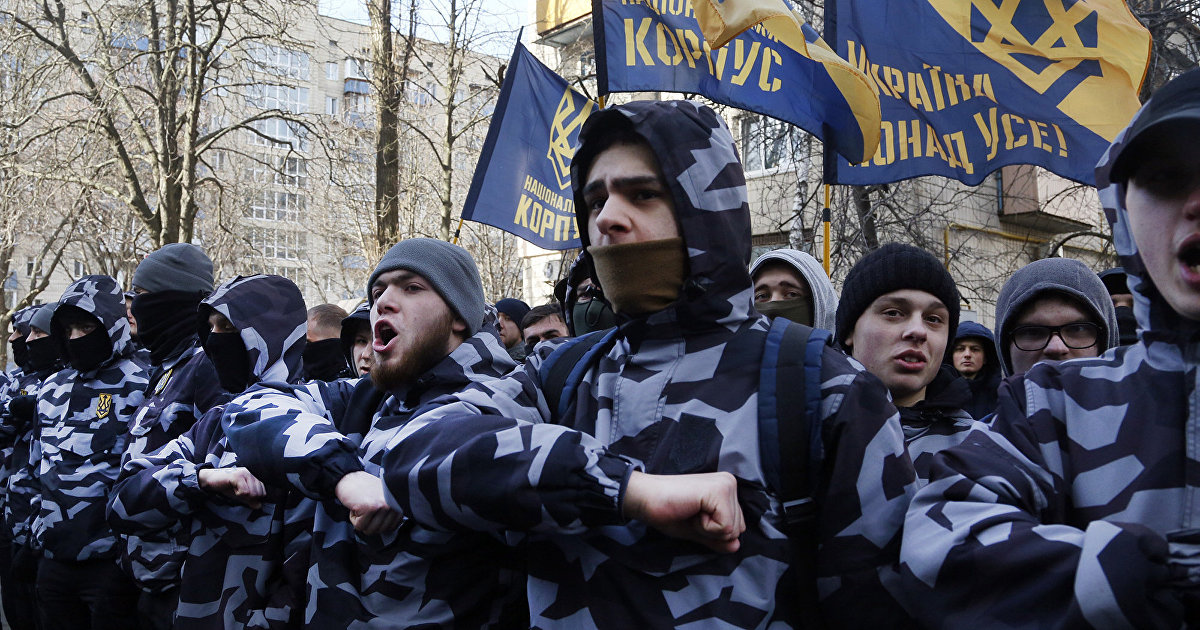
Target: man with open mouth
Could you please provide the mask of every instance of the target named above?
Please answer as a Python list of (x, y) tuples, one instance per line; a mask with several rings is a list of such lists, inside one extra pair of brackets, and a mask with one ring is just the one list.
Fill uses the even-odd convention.
[[(972, 432), (961, 445), (936, 457), (929, 484), (918, 492), (907, 514), (901, 557), (909, 573), (914, 611), (929, 628), (1003, 627), (1008, 628), (1175, 628), (1200, 626), (1200, 536), (1196, 528), (1200, 481), (1195, 440), (1200, 409), (1200, 149), (1200, 70), (1191, 70), (1157, 90), (1105, 153), (1096, 169), (1097, 186), (1133, 298), (1140, 338), (1135, 345), (1112, 347), (1098, 357), (1039, 363), (1003, 383), (991, 432)], [(1080, 331), (1055, 329), (1052, 336), (1069, 338)]]

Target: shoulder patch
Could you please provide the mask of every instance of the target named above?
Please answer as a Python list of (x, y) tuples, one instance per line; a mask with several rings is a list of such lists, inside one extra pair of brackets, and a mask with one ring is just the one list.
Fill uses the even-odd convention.
[(101, 393), (97, 399), (96, 414), (98, 419), (102, 419), (106, 417), (111, 413), (112, 407), (112, 395), (107, 393)]
[(165, 389), (173, 374), (174, 368), (170, 368), (159, 380), (154, 391), (154, 395), (160, 395)]

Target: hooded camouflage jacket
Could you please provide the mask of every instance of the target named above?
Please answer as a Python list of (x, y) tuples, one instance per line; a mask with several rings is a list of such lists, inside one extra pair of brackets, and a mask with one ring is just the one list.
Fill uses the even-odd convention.
[(241, 463), (266, 483), (293, 486), (316, 501), (304, 620), (308, 628), (347, 628), (415, 626), (468, 628), (519, 627), (524, 623), (524, 576), (515, 553), (496, 536), (471, 533), (447, 533), (406, 520), (398, 530), (368, 537), (354, 532), (346, 510), (334, 498), (334, 487), (344, 474), (362, 469), (378, 475), (386, 449), (417, 407), (473, 383), (497, 378), (514, 367), (495, 333), (485, 326), (407, 388), (384, 394), (367, 379), (286, 387), (275, 384), (251, 390), (225, 406), (226, 431)]
[[(197, 475), (202, 468), (228, 468), (240, 465), (221, 427), (222, 406), (212, 408), (194, 426), (153, 453), (127, 459), (109, 505), (109, 519), (116, 530), (143, 537), (178, 528), (184, 531), (179, 603), (173, 628), (297, 628), (312, 520), (311, 504), (299, 506), (299, 494), (271, 486), (261, 508), (253, 508), (199, 488)], [(214, 310), (224, 314), (238, 330), (249, 355), (254, 379), (285, 383), (297, 381), (306, 330), (306, 310), (299, 289), (285, 277), (261, 276), (240, 277), (219, 287), (200, 307), (200, 327), (208, 328), (207, 314)], [(211, 366), (206, 354), (194, 355)]]
[(36, 444), (40, 498), (32, 527), (36, 541), (47, 557), (64, 561), (78, 561), (116, 556), (118, 541), (105, 520), (105, 508), (111, 488), (118, 476), (130, 419), (144, 400), (148, 372), (147, 365), (131, 357), (131, 346), (123, 296), (116, 282), (108, 276), (85, 276), (69, 286), (61, 297), (53, 326), (55, 336), (66, 339), (57, 318), (64, 306), (76, 307), (96, 317), (112, 342), (113, 354), (96, 368), (82, 374), (70, 366), (48, 378), (38, 392), (36, 420), (40, 434)]
[[(758, 379), (769, 320), (755, 313), (749, 273), (750, 221), (742, 170), (726, 125), (712, 110), (689, 101), (624, 104), (592, 116), (581, 133), (583, 152), (589, 134), (626, 119), (657, 154), (686, 247), (689, 272), (678, 302), (661, 311), (622, 323), (613, 341), (587, 369), (562, 418), (548, 410), (538, 371), (550, 343), (508, 377), (471, 388), (418, 415), (385, 458), (385, 480), (392, 499), (411, 518), (424, 525), (449, 530), (528, 532), (529, 603), (532, 626), (569, 628), (758, 627), (795, 627), (813, 622), (818, 588), (831, 625), (896, 625), (905, 618), (880, 580), (897, 559), (900, 524), (915, 480), (896, 413), (881, 382), (831, 346), (823, 354), (821, 413), (825, 454), (817, 529), (822, 545), (817, 567), (800, 566), (801, 547), (783, 533), (780, 501), (766, 486), (758, 448)], [(727, 471), (737, 476), (748, 527), (735, 554), (716, 554), (692, 543), (671, 539), (639, 522), (625, 522), (620, 511), (621, 491), (634, 467), (659, 475)], [(583, 174), (572, 172), (579, 210)]]
[[(153, 453), (192, 426), (198, 418), (227, 396), (220, 386), (211, 362), (197, 345), (189, 345), (177, 355), (154, 367), (148, 388), (147, 398), (131, 422), (124, 462)], [(179, 526), (141, 536), (122, 535), (124, 561), (132, 569), (133, 577), (141, 588), (154, 592), (162, 592), (178, 585), (180, 568), (187, 553), (186, 532)]]
[(930, 628), (996, 627), (1013, 628), (1182, 628), (1184, 607), (1166, 584), (1177, 554), (1182, 557), (1187, 549), (1167, 542), (1169, 532), (1200, 527), (1200, 463), (1192, 446), (1200, 418), (1197, 359), (1200, 355), (1200, 323), (1180, 317), (1163, 299), (1147, 275), (1131, 233), (1124, 202), (1125, 184), (1108, 182), (1109, 166), (1125, 142), (1123, 132), (1097, 167), (1097, 182), (1118, 253), (1129, 275), (1141, 337), (1138, 344), (1111, 349), (1097, 358), (1037, 364), (1022, 376), (1004, 381), (992, 431), (974, 431), (962, 445), (935, 457), (931, 483), (917, 494), (907, 515), (902, 553), (914, 609)]

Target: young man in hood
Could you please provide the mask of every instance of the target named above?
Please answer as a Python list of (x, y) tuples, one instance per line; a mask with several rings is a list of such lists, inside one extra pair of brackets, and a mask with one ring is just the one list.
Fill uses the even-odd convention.
[(844, 283), (837, 314), (836, 338), (842, 348), (882, 381), (899, 411), (907, 448), (920, 480), (926, 480), (933, 454), (960, 442), (973, 425), (973, 419), (961, 408), (969, 401), (970, 391), (965, 381), (951, 368), (942, 364), (948, 343), (958, 327), (960, 297), (954, 280), (942, 264), (930, 253), (910, 245), (891, 243), (867, 254), (851, 269)]
[(778, 316), (812, 327), (833, 331), (838, 304), (838, 296), (830, 280), (817, 260), (807, 253), (792, 249), (777, 249), (761, 255), (750, 267), (751, 280), (754, 284), (755, 308), (772, 319)]
[(516, 627), (524, 623), (523, 576), (512, 550), (498, 538), (484, 534), (443, 532), (409, 522), (397, 530), (402, 515), (387, 504), (380, 478), (382, 462), (416, 408), (438, 397), (498, 377), (515, 367), (490, 326), (479, 273), (468, 251), (435, 239), (416, 238), (403, 241), (387, 251), (367, 281), (373, 355), (369, 378), (292, 385), (280, 380), (265, 379), (226, 405), (223, 417), (226, 435), (240, 465), (268, 486), (294, 489), (316, 502), (307, 570), (307, 589), (302, 618), (305, 627), (318, 629), (397, 625), (436, 627)]
[(37, 497), (32, 531), (35, 543), (43, 553), (37, 572), (38, 604), (43, 628), (137, 628), (137, 587), (119, 565), (120, 542), (106, 522), (105, 505), (120, 468), (120, 458), (127, 443), (129, 425), (144, 399), (148, 381), (148, 366), (133, 358), (123, 298), (114, 278), (90, 274), (79, 279), (65, 290), (51, 318), (52, 337), (57, 340), (69, 366), (49, 377), (38, 391), (36, 414)]
[[(148, 254), (135, 269), (132, 280), (134, 296), (129, 310), (137, 324), (140, 342), (148, 352), (152, 366), (146, 399), (130, 422), (128, 445), (123, 458), (124, 462), (152, 453), (187, 430), (205, 413), (225, 398), (211, 363), (200, 348), (195, 327), (195, 316), (198, 304), (213, 291), (213, 264), (201, 248), (189, 243), (173, 243)], [(178, 597), (179, 571), (186, 553), (186, 531), (181, 527), (173, 527), (145, 536), (122, 536), (124, 558), (141, 590), (137, 610), (144, 630), (169, 630)]]
[(950, 356), (951, 365), (967, 382), (971, 392), (971, 400), (963, 407), (974, 419), (981, 420), (995, 411), (998, 398), (998, 390), (1001, 378), (1001, 369), (995, 345), (995, 339), (992, 332), (977, 322), (969, 321), (960, 323), (953, 341)]
[(1125, 272), (1120, 266), (1100, 272), (1098, 275), (1105, 287), (1114, 306), (1119, 333), (1119, 345), (1131, 345), (1137, 341), (1137, 322), (1133, 310), (1133, 297), (1129, 290)]
[(1142, 338), (1136, 344), (1112, 348), (1101, 357), (1035, 365), (1019, 377), (1004, 381), (991, 433), (977, 432), (935, 462), (932, 482), (917, 494), (906, 519), (903, 553), (921, 620), (929, 627), (1084, 628), (1194, 628), (1200, 619), (1200, 581), (1196, 569), (1197, 456), (1191, 446), (1197, 421), (1197, 346), (1200, 330), (1200, 164), (1200, 71), (1192, 70), (1157, 90), (1096, 166), (1096, 180), (1117, 251), (1128, 276)]
[(524, 338), (521, 323), (531, 308), (524, 302), (514, 298), (505, 298), (495, 302), (495, 308), (497, 312), (497, 328), (499, 332), (501, 341), (514, 361), (520, 362), (525, 359)]
[(340, 339), (345, 356), (356, 378), (369, 375), (370, 369), (372, 337), (370, 318), (370, 304), (363, 303), (341, 321)]
[[(285, 629), (299, 627), (303, 606), (304, 586), (314, 504), (283, 488), (266, 486), (237, 462), (221, 427), (222, 407), (218, 406), (204, 415), (193, 427), (154, 453), (126, 461), (108, 506), (110, 524), (119, 531), (147, 536), (182, 523), (188, 534), (187, 556), (182, 565), (178, 604), (172, 627), (176, 630), (223, 630), (227, 628)], [(305, 346), (306, 312), (301, 292), (290, 280), (273, 274), (236, 278), (222, 285), (201, 303), (197, 319), (199, 338), (226, 391), (237, 394), (256, 382), (298, 383), (302, 352)]]
[(1005, 376), (1023, 373), (1038, 362), (1095, 357), (1118, 344), (1118, 328), (1112, 303), (1103, 284), (1096, 275), (1080, 261), (1066, 258), (1052, 258), (1035, 261), (1018, 270), (1003, 286), (997, 299), (995, 340)]
[[(881, 384), (830, 346), (820, 346), (824, 461), (819, 466), (823, 486), (813, 535), (789, 538), (779, 497), (769, 488), (758, 437), (759, 377), (770, 320), (755, 312), (749, 274), (750, 218), (742, 169), (727, 126), (710, 108), (690, 101), (629, 103), (594, 113), (583, 126), (571, 170), (580, 232), (598, 284), (616, 312), (619, 327), (597, 335), (590, 359), (571, 367), (580, 380), (570, 392), (546, 391), (541, 368), (556, 344), (544, 341), (520, 370), (441, 400), (410, 423), (408, 438), (383, 460), (389, 498), (412, 520), (432, 527), (514, 534), (526, 532), (530, 623), (539, 628), (617, 628), (678, 626), (787, 627), (802, 625), (817, 610), (817, 580), (829, 624), (896, 626), (905, 617), (883, 585), (914, 476), (896, 416)], [(724, 515), (718, 486), (737, 478), (739, 513)], [(647, 511), (666, 506), (674, 510), (675, 521)]]

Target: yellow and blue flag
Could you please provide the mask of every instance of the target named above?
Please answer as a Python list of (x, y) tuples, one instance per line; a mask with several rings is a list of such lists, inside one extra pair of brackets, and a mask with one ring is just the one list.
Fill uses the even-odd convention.
[(580, 247), (580, 242), (570, 178), (570, 164), (582, 123), (597, 107), (596, 103), (571, 89), (566, 81), (544, 65), (518, 43), (509, 64), (462, 213), (463, 218), (497, 227), (545, 249), (560, 250)]
[(1034, 164), (1081, 183), (1093, 184), (1093, 168), (1099, 157), (1140, 106), (1137, 95), (1149, 61), (1151, 36), (1131, 14), (1123, 0), (834, 0), (826, 4), (826, 37), (843, 57), (865, 73), (878, 89), (882, 108), (881, 137), (877, 151), (869, 160), (847, 162), (826, 154), (826, 182), (848, 184), (877, 184), (924, 175), (942, 175), (976, 186), (993, 170), (1009, 164)]
[(864, 73), (836, 55), (782, 0), (593, 0), (593, 9), (598, 81), (601, 93), (661, 91), (699, 94), (715, 102), (771, 116), (807, 130), (850, 161), (861, 162), (875, 153), (880, 123), (879, 100), (874, 87)]

